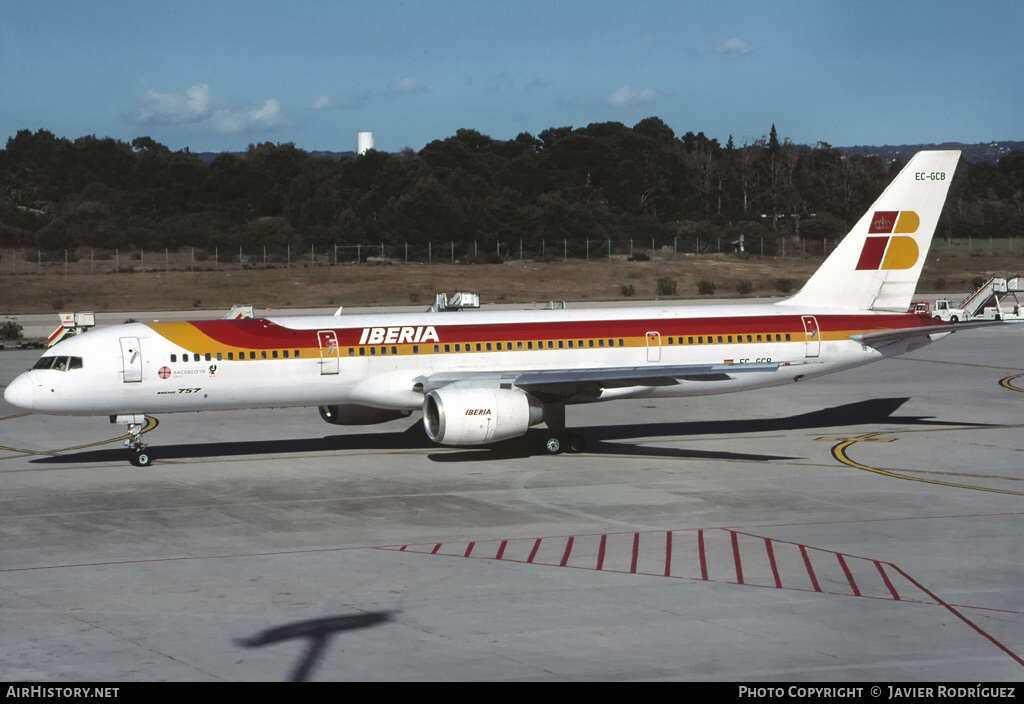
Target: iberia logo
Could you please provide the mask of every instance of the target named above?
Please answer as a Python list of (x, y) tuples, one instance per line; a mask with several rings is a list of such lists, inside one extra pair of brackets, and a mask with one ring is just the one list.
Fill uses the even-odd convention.
[(857, 270), (894, 270), (909, 269), (915, 265), (919, 257), (919, 248), (913, 237), (905, 236), (916, 232), (920, 224), (919, 216), (914, 211), (876, 211), (872, 216), (867, 237), (856, 267)]

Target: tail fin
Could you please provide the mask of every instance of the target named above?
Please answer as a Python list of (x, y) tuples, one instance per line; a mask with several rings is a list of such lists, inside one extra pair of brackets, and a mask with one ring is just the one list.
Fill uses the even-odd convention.
[(910, 304), (960, 155), (959, 150), (947, 151), (921, 151), (912, 158), (801, 290), (784, 303), (807, 306), (859, 310), (891, 310), (906, 311)]

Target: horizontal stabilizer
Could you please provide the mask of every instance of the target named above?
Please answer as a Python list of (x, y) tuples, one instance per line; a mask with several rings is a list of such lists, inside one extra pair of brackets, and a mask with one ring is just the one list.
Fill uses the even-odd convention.
[(937, 335), (943, 335), (953, 332), (993, 326), (1010, 324), (1002, 321), (986, 321), (971, 323), (953, 323), (941, 325), (932, 325), (852, 335), (849, 338), (870, 346), (876, 346), (900, 340)]

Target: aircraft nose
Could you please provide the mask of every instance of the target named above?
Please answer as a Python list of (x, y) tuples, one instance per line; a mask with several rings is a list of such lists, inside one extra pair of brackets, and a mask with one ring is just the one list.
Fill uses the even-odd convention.
[(4, 392), (4, 398), (6, 402), (14, 406), (25, 409), (32, 409), (34, 400), (35, 384), (30, 380), (26, 374), (21, 374), (8, 385)]

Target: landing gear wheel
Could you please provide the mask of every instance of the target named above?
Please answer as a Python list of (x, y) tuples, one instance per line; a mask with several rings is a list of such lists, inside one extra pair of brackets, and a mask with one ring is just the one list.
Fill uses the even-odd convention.
[(551, 435), (545, 440), (544, 447), (544, 451), (548, 454), (554, 455), (559, 454), (563, 451), (563, 442), (561, 437), (557, 435)]
[(579, 453), (585, 451), (586, 442), (585, 438), (581, 435), (577, 433), (568, 433), (566, 437), (569, 451), (573, 453)]
[(151, 458), (147, 451), (141, 450), (137, 450), (132, 453), (131, 460), (131, 464), (138, 467), (145, 467), (151, 465)]

